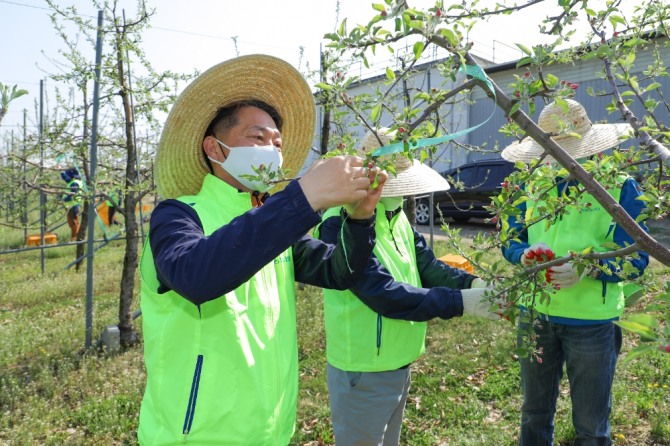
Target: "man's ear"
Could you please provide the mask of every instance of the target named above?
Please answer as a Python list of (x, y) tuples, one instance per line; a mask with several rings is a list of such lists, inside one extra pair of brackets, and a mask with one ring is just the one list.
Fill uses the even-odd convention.
[(210, 135), (205, 137), (202, 144), (203, 149), (206, 155), (207, 156), (216, 160), (223, 162), (225, 160), (219, 159), (222, 157), (222, 153), (217, 142), (214, 137)]

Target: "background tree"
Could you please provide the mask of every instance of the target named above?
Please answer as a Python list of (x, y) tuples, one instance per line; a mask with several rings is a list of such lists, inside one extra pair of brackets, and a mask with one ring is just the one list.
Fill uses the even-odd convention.
[[(407, 64), (400, 70), (386, 69), (387, 90), (350, 97), (351, 77), (345, 76), (338, 82), (319, 86), (335, 93), (335, 100), (341, 109), (349, 109), (355, 120), (369, 128), (389, 120), (405, 142), (405, 155), (412, 157), (417, 141), (436, 134), (454, 132), (440, 122), (440, 109), (447, 99), (461, 95), (476, 86), (483, 87), (510, 120), (501, 130), (504, 134), (535, 139), (565, 170), (570, 177), (578, 180), (583, 186), (582, 192), (592, 194), (619, 225), (633, 237), (636, 244), (606, 255), (624, 258), (640, 248), (665, 265), (670, 265), (670, 250), (645, 232), (619, 207), (600, 182), (614, 172), (635, 175), (643, 165), (650, 173), (643, 185), (650, 219), (662, 218), (668, 213), (667, 184), (663, 169), (670, 164), (667, 146), (670, 132), (654, 112), (659, 106), (669, 110), (670, 105), (655, 79), (668, 74), (658, 55), (667, 49), (667, 24), (670, 17), (670, 6), (660, 1), (641, 2), (629, 18), (620, 12), (621, 1), (609, 1), (601, 11), (582, 1), (559, 1), (557, 14), (542, 21), (541, 32), (554, 37), (554, 44), (529, 47), (518, 43), (525, 56), (518, 62), (530, 75), (519, 77), (511, 87), (513, 94), (487, 79), (470, 51), (472, 43), (467, 40), (468, 33), (486, 17), (496, 14), (512, 15), (524, 8), (556, 8), (556, 2), (539, 0), (511, 7), (498, 3), (489, 8), (477, 1), (446, 5), (442, 0), (426, 10), (413, 9), (409, 2), (387, 0), (373, 5), (374, 13), (369, 22), (349, 29), (345, 18), (335, 33), (325, 35), (332, 41), (331, 48), (368, 65), (368, 59), (384, 48), (398, 55), (397, 46), (412, 45)], [(616, 112), (631, 125), (635, 132), (633, 144), (625, 157), (616, 153), (600, 162), (582, 167), (535, 124), (536, 101), (549, 102), (572, 96), (573, 86), (560, 81), (549, 72), (553, 63), (569, 63), (585, 58), (599, 58), (602, 62), (602, 76), (609, 87), (603, 92), (589, 92), (612, 97), (607, 111)], [(405, 79), (422, 54), (432, 47), (443, 48), (452, 55), (439, 65), (446, 82), (438, 88), (417, 92), (408, 97), (403, 111), (388, 108), (388, 98), (402, 90), (400, 79)], [(647, 338), (668, 344), (670, 329), (662, 329), (655, 317), (644, 317), (637, 321), (644, 325), (637, 330)], [(636, 50), (654, 45), (655, 63), (644, 72), (644, 82), (632, 73)], [(512, 298), (525, 278), (536, 276), (552, 264), (547, 263), (535, 269), (514, 271), (503, 285)], [(494, 211), (498, 216), (526, 198), (524, 189), (505, 192), (495, 203)], [(570, 50), (556, 50), (576, 35), (577, 18), (589, 24), (590, 31), (579, 45), (573, 42)], [(479, 274), (499, 275), (503, 273), (504, 264), (480, 268)], [(645, 116), (635, 116), (629, 108), (631, 101), (640, 101), (644, 106)], [(490, 239), (479, 243), (480, 251), (499, 248), (500, 240)], [(547, 210), (548, 218), (561, 212), (571, 203), (558, 203)], [(598, 253), (575, 253), (575, 262), (597, 259)], [(466, 66), (471, 78), (460, 84), (451, 83)], [(531, 171), (542, 165), (540, 161), (515, 179), (520, 183), (529, 180)], [(669, 322), (670, 316), (665, 293), (660, 293), (659, 298), (664, 305), (663, 319)], [(417, 150), (425, 160), (435, 148)], [(481, 254), (470, 256), (473, 263), (481, 264)], [(570, 132), (570, 123), (563, 123), (565, 132)]]
[[(88, 153), (90, 127), (89, 116), (91, 104), (87, 87), (94, 73), (93, 60), (86, 54), (92, 54), (96, 41), (97, 25), (91, 19), (78, 15), (75, 7), (64, 8), (55, 2), (47, 0), (53, 11), (52, 21), (68, 49), (61, 53), (71, 68), (64, 74), (51, 77), (56, 81), (69, 84), (71, 89), (70, 99), (80, 94), (83, 98), (81, 103), (71, 101), (68, 116), (54, 124), (52, 128), (58, 131), (50, 136), (61, 154), (71, 153), (75, 163), (85, 170), (89, 190), (96, 190), (96, 197), (89, 197), (90, 202), (109, 199), (113, 188), (118, 188), (117, 179), (122, 178), (122, 204), (118, 209), (125, 222), (125, 252), (119, 295), (119, 326), (122, 346), (130, 346), (138, 341), (132, 318), (132, 302), (139, 256), (140, 222), (136, 210), (141, 210), (142, 198), (154, 190), (151, 161), (160, 130), (160, 114), (165, 114), (176, 96), (174, 89), (178, 82), (189, 77), (169, 72), (158, 73), (153, 69), (142, 49), (142, 31), (148, 27), (153, 10), (149, 10), (143, 0), (138, 2), (134, 18), (126, 19), (125, 10), (119, 10), (117, 1), (92, 1), (96, 8), (104, 12), (104, 44), (99, 112), (101, 117), (98, 131), (99, 167), (95, 178), (90, 177)], [(77, 34), (72, 35), (65, 23), (76, 26)], [(143, 126), (145, 139), (138, 138), (138, 129)], [(82, 48), (80, 34), (87, 46)], [(86, 212), (88, 218), (93, 218), (91, 212)], [(79, 240), (85, 239), (80, 230)]]
[(15, 99), (28, 93), (28, 91), (23, 89), (18, 89), (16, 84), (10, 89), (9, 85), (6, 85), (0, 82), (0, 123), (1, 123), (8, 110), (10, 103)]

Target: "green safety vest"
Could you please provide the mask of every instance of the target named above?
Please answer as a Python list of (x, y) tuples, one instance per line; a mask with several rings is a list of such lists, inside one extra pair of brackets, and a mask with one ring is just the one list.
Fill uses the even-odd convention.
[[(328, 363), (342, 370), (349, 371), (374, 372), (395, 370), (416, 360), (425, 350), (426, 322), (415, 322), (390, 319), (380, 316), (368, 307), (350, 291), (343, 291), (324, 289), (324, 307), (326, 338), (326, 354)], [(417, 287), (421, 287), (421, 280), (417, 265), (413, 230), (404, 213), (400, 212), (389, 221), (386, 217), (384, 205), (380, 203), (377, 207), (375, 231), (377, 236), (373, 253), (397, 281), (404, 282)], [(332, 208), (323, 215), (323, 220), (339, 214), (341, 208)]]
[(83, 188), (83, 183), (82, 181), (77, 179), (73, 179), (67, 183), (67, 187), (70, 189), (75, 184), (77, 184), (79, 188), (78, 192), (74, 194), (65, 194), (73, 198), (68, 203), (72, 206), (73, 206), (81, 204), (82, 197), (81, 195)]
[[(248, 281), (225, 295), (197, 306), (174, 291), (158, 294), (159, 285), (150, 245), (147, 239), (141, 259), (141, 302), (147, 384), (140, 412), (138, 438), (142, 445), (182, 444), (204, 445), (287, 445), (293, 433), (296, 414), (298, 389), (298, 368), (294, 274), (291, 248), (265, 266)], [(241, 193), (212, 175), (208, 174), (198, 195), (182, 197), (178, 199), (192, 206), (200, 219), (206, 236), (252, 208), (249, 193)], [(227, 252), (212, 252), (211, 256), (226, 256)]]
[[(582, 194), (579, 200), (579, 210), (573, 209), (558, 218), (548, 227), (542, 222), (528, 227), (528, 244), (544, 242), (553, 250), (557, 257), (567, 256), (570, 251), (580, 252), (592, 246), (594, 252), (606, 252), (612, 249), (602, 245), (613, 242), (614, 220), (590, 194)], [(587, 275), (574, 286), (553, 292), (549, 301), (541, 302), (531, 296), (522, 297), (521, 304), (527, 307), (533, 305), (536, 311), (546, 315), (585, 320), (609, 320), (620, 316), (624, 309), (623, 282), (614, 283), (597, 280)], [(536, 219), (539, 215), (536, 209), (544, 203), (529, 201), (527, 205), (527, 216)], [(607, 191), (618, 203), (621, 193), (621, 188), (612, 187)], [(548, 193), (556, 197), (559, 192), (554, 188)], [(584, 207), (585, 203), (590, 203), (590, 207)]]

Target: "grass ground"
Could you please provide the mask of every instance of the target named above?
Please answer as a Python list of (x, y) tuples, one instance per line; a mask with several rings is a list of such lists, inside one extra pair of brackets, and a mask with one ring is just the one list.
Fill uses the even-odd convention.
[[(114, 356), (84, 354), (85, 268), (80, 274), (65, 268), (74, 258), (74, 246), (47, 250), (44, 275), (41, 271), (39, 250), (0, 255), (0, 340), (0, 445), (135, 445), (138, 413), (145, 379), (141, 347)], [(429, 322), (426, 354), (413, 365), (413, 383), (406, 412), (402, 443), (406, 445), (511, 445), (516, 443), (520, 402), (518, 365), (513, 355), (514, 329), (507, 323), (465, 317), (452, 320)], [(614, 389), (613, 436), (616, 445), (670, 445), (670, 356), (657, 352), (618, 367)], [(301, 384), (298, 421), (292, 445), (332, 445), (325, 377), (325, 341), (320, 290), (311, 286), (298, 291), (298, 319)], [(123, 241), (117, 241), (98, 251), (95, 260), (93, 333), (96, 340), (105, 326), (117, 320), (119, 278), (123, 259)], [(568, 446), (573, 438), (567, 386), (563, 386), (557, 415), (556, 444)], [(16, 247), (22, 243), (22, 236), (0, 229), (0, 246)], [(655, 263), (649, 272), (649, 281), (668, 281), (668, 270)], [(624, 354), (638, 342), (637, 336), (625, 334)], [(446, 246), (439, 241), (435, 248), (437, 255), (446, 254)]]

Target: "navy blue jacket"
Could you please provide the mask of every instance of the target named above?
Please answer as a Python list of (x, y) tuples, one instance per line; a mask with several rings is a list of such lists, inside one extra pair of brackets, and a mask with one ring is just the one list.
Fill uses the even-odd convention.
[[(456, 268), (452, 268), (436, 258), (423, 236), (413, 227), (417, 264), (423, 288), (415, 287), (406, 283), (395, 281), (390, 273), (373, 254), (369, 259), (364, 274), (350, 290), (372, 310), (388, 318), (415, 321), (425, 321), (438, 317), (446, 319), (463, 315), (463, 301), (460, 289), (469, 288), (475, 276)], [(335, 241), (343, 224), (340, 215), (324, 220), (319, 230), (319, 238), (328, 243)]]
[[(289, 247), (292, 249), (296, 280), (303, 283), (335, 289), (348, 289), (353, 283), (348, 279), (343, 281), (341, 272), (350, 267), (353, 271), (363, 272), (368, 256), (346, 256), (340, 245), (328, 244), (307, 235), (308, 231), (320, 222), (320, 216), (311, 208), (298, 182), (293, 180), (283, 191), (268, 198), (263, 205), (246, 212), (207, 236), (203, 232), (202, 226), (196, 212), (188, 205), (177, 200), (166, 200), (158, 204), (151, 215), (149, 239), (159, 280), (162, 285), (160, 291), (174, 290), (197, 306), (233, 290), (248, 280), (265, 265), (272, 261)], [(374, 248), (374, 218), (366, 221), (349, 221), (344, 228), (347, 247), (351, 251), (352, 242), (358, 246), (367, 245), (370, 251)]]

